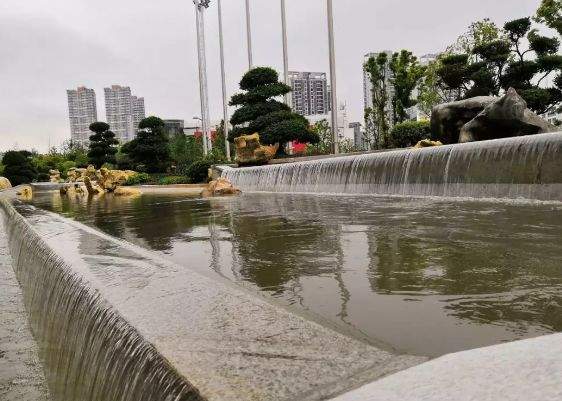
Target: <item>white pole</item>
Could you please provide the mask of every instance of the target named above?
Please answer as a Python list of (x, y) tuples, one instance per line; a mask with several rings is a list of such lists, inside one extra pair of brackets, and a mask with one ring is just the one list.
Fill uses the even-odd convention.
[(208, 154), (207, 134), (208, 130), (207, 121), (207, 112), (208, 108), (207, 93), (206, 68), (206, 63), (204, 39), (204, 25), (202, 7), (197, 0), (193, 0), (196, 8), (196, 18), (197, 38), (198, 56), (199, 76), (200, 90), (201, 114), (203, 147), (204, 155)]
[(224, 50), (223, 35), (222, 12), (221, 1), (222, 0), (218, 0), (218, 13), (219, 33), (220, 55), (221, 68), (222, 84), (223, 106), (223, 117), (224, 123), (223, 127), (225, 139), (225, 149), (227, 160), (231, 160), (230, 148), (228, 140), (229, 127), (228, 114), (227, 91), (226, 85), (225, 70)]
[[(286, 0), (281, 0), (281, 8), (282, 30), (283, 51), (284, 73), (284, 83), (289, 85), (289, 78), (288, 51), (287, 36), (286, 13)], [(285, 103), (291, 107), (291, 102), (290, 93), (285, 95)]]
[(246, 14), (247, 36), (247, 43), (248, 57), (249, 69), (253, 68), (252, 46), (251, 26), (250, 7), (250, 2), (249, 0), (245, 0), (246, 10)]
[(329, 45), (330, 67), (330, 71), (331, 91), (332, 95), (331, 102), (331, 119), (333, 139), (334, 154), (339, 154), (338, 143), (338, 129), (337, 102), (336, 79), (336, 68), (335, 53), (334, 38), (333, 15), (333, 0), (327, 0), (328, 29), (329, 35)]

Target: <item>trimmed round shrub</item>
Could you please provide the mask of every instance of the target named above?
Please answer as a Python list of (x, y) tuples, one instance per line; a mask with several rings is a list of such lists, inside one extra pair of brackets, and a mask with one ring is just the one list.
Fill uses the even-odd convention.
[(431, 136), (430, 121), (408, 121), (394, 125), (390, 133), (389, 143), (392, 148), (400, 148), (413, 146), (421, 140), (430, 138)]

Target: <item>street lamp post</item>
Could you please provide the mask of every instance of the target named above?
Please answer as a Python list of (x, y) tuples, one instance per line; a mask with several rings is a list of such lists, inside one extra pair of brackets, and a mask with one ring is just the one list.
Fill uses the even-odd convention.
[(203, 146), (204, 154), (207, 155), (211, 145), (208, 138), (210, 122), (209, 121), (209, 111), (208, 92), (207, 79), (206, 62), (205, 43), (204, 20), (204, 9), (209, 7), (210, 0), (192, 0), (196, 8), (196, 17), (197, 39), (198, 53), (199, 75), (200, 90), (201, 110), (201, 116), (203, 136)]
[(333, 12), (333, 0), (327, 0), (328, 31), (329, 33), (329, 48), (331, 92), (332, 96), (331, 101), (331, 120), (333, 140), (333, 148), (334, 154), (339, 154), (338, 143), (338, 119), (336, 81), (335, 49), (334, 42)]
[(229, 161), (231, 160), (230, 149), (228, 138), (229, 129), (228, 112), (227, 93), (225, 73), (224, 47), (223, 38), (222, 10), (221, 4), (221, 0), (218, 0), (218, 13), (219, 35), (220, 52), (221, 72), (222, 84), (223, 106), (223, 128), (225, 139), (225, 148), (226, 156)]
[(247, 41), (248, 59), (249, 69), (252, 69), (253, 65), (252, 44), (251, 26), (250, 7), (250, 0), (245, 0), (246, 12), (246, 17), (247, 37)]
[[(288, 51), (287, 36), (286, 13), (286, 0), (281, 0), (281, 9), (282, 31), (283, 54), (284, 76), (284, 83), (289, 85), (289, 80)], [(291, 100), (289, 92), (284, 96), (285, 104), (290, 105)]]

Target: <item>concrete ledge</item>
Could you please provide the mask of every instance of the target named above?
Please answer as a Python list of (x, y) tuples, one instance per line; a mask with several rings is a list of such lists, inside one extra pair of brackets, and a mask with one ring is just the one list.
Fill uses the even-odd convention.
[(431, 361), (390, 376), (334, 399), (334, 401), (407, 401), (496, 401), (500, 400), (519, 401), (558, 401), (562, 399), (562, 334), (546, 336), (452, 354)]
[[(88, 381), (80, 382), (86, 371), (98, 371), (98, 381), (124, 397), (119, 400), (133, 401), (162, 399), (251, 400), (318, 400), (328, 398), (421, 362), (426, 358), (396, 355), (351, 338), (296, 315), (241, 288), (202, 276), (186, 268), (161, 260), (150, 252), (59, 216), (23, 205), (18, 206), (24, 220), (6, 200), (1, 205), (10, 225), (9, 235), (12, 254), (16, 256), (16, 268), (31, 310), (35, 310), (35, 333), (47, 348), (56, 337), (53, 332), (47, 333), (40, 328), (60, 326), (58, 335), (64, 334), (58, 348), (68, 348), (66, 358), (80, 370), (69, 375), (77, 381), (73, 386), (80, 395), (80, 385), (91, 385), (98, 394), (103, 390)], [(68, 374), (58, 356), (53, 360), (47, 351), (48, 366), (58, 368), (49, 382), (58, 383), (61, 375)], [(85, 346), (74, 338), (100, 338), (108, 349)], [(69, 307), (66, 302), (88, 311), (70, 319), (64, 316)], [(111, 353), (110, 366), (99, 365), (100, 358), (90, 352)], [(70, 285), (69, 295), (53, 296)], [(133, 386), (142, 384), (145, 390), (142, 394)], [(153, 371), (144, 379), (143, 369)], [(122, 348), (121, 343), (137, 345)], [(110, 319), (107, 326), (102, 319)], [(73, 359), (76, 354), (83, 360)], [(76, 294), (88, 294), (76, 298)], [(71, 301), (64, 300), (72, 295)]]

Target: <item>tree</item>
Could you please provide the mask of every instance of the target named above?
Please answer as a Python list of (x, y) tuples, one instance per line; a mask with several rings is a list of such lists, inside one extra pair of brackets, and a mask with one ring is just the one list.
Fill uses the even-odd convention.
[(424, 74), (425, 68), (418, 64), (417, 58), (409, 51), (403, 50), (399, 53), (394, 53), (390, 62), (390, 68), (393, 76), (391, 80), (394, 90), (394, 95), (392, 99), (393, 111), (393, 123), (395, 124), (403, 122), (409, 118), (407, 110), (417, 104), (417, 101), (412, 98), (412, 94)]
[(488, 18), (474, 22), (470, 25), (467, 31), (458, 37), (454, 44), (449, 46), (446, 51), (447, 54), (472, 54), (473, 49), (478, 46), (487, 43), (501, 39), (502, 34), (500, 28)]
[(541, 4), (538, 9), (534, 20), (539, 23), (543, 23), (552, 29), (556, 30), (561, 37), (562, 35), (562, 0), (542, 0)]
[(455, 92), (445, 85), (439, 77), (438, 72), (441, 68), (443, 55), (439, 55), (436, 60), (430, 62), (427, 66), (424, 72), (424, 75), (420, 81), (418, 89), (417, 105), (421, 112), (426, 116), (430, 116), (434, 107), (438, 105), (456, 100), (457, 96)]
[(230, 121), (233, 127), (229, 135), (229, 141), (233, 142), (236, 137), (255, 133), (259, 133), (261, 142), (267, 145), (280, 144), (279, 150), (282, 154), (287, 143), (295, 140), (304, 143), (315, 143), (319, 140), (317, 135), (311, 130), (308, 122), (303, 116), (292, 112), (289, 106), (275, 99), (290, 92), (291, 88), (278, 80), (278, 73), (273, 69), (266, 67), (257, 67), (246, 73), (240, 83), (240, 89), (246, 92), (233, 95), (230, 102), (230, 106), (240, 106), (234, 113)]
[[(496, 39), (482, 41), (472, 46), (469, 53), (449, 54), (440, 59), (440, 65), (436, 71), (440, 85), (455, 94), (455, 100), (483, 95), (500, 95), (512, 86), (525, 99), (529, 108), (539, 114), (547, 113), (562, 100), (562, 57), (559, 53), (560, 40), (540, 35), (538, 29), (532, 29), (531, 17), (508, 21)], [(552, 85), (546, 85), (547, 78), (555, 75)], [(488, 39), (495, 36), (489, 34)]]
[(32, 153), (25, 151), (7, 151), (2, 158), (2, 165), (4, 165), (4, 176), (9, 179), (12, 185), (29, 184), (37, 179), (37, 172), (31, 162)]
[(140, 121), (138, 133), (135, 139), (127, 143), (121, 148), (121, 152), (127, 154), (137, 170), (150, 173), (165, 172), (170, 164), (170, 154), (169, 139), (165, 131), (165, 124), (163, 120), (155, 116), (151, 116)]
[(388, 56), (385, 52), (377, 54), (377, 57), (370, 57), (365, 64), (364, 69), (367, 74), (372, 86), (372, 105), (365, 110), (365, 124), (368, 135), (373, 137), (373, 147), (378, 148), (384, 148), (388, 145), (389, 121), (389, 98), (388, 91), (389, 77)]
[(90, 142), (88, 156), (89, 162), (99, 169), (106, 163), (113, 164), (116, 162), (115, 155), (118, 151), (116, 146), (118, 142), (115, 138), (115, 134), (110, 130), (110, 126), (104, 122), (95, 122), (90, 125), (89, 129), (95, 133), (89, 137)]
[(327, 154), (331, 153), (333, 146), (333, 137), (329, 122), (325, 119), (322, 119), (314, 124), (311, 129), (319, 136), (319, 140), (316, 144), (310, 145), (307, 149), (307, 153), (314, 155), (318, 155)]

